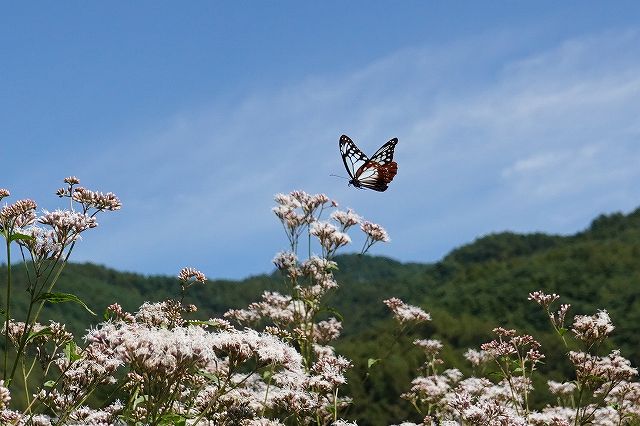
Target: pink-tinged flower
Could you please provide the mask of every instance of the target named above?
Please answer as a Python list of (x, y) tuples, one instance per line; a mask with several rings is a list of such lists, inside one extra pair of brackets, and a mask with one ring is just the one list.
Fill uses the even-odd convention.
[(288, 238), (292, 246), (295, 247), (297, 240), (305, 225), (310, 223), (316, 219), (312, 216), (297, 212), (302, 207), (302, 203), (291, 193), (290, 195), (280, 194), (276, 194), (275, 201), (279, 204), (272, 209), (283, 225)]
[(461, 380), (463, 376), (462, 372), (456, 368), (453, 368), (443, 371), (442, 375), (447, 378), (450, 382), (455, 384)]
[(328, 320), (319, 322), (314, 329), (314, 341), (321, 343), (327, 343), (338, 338), (342, 329), (342, 323), (335, 318), (331, 316)]
[(337, 269), (337, 263), (326, 258), (321, 257), (317, 256), (312, 256), (304, 261), (301, 266), (302, 272), (306, 275), (312, 276), (314, 280), (319, 281), (323, 279), (328, 275), (330, 275), (333, 270)]
[(411, 401), (417, 401), (423, 403), (436, 404), (450, 389), (449, 379), (444, 376), (436, 375), (432, 375), (427, 377), (420, 376), (413, 379), (411, 383), (412, 385), (410, 391), (400, 396), (404, 399)]
[(313, 211), (327, 203), (331, 202), (331, 200), (324, 194), (316, 194), (312, 196), (311, 196), (307, 205), (303, 204), (303, 209), (310, 211)]
[(304, 303), (304, 301), (298, 299), (294, 299), (290, 296), (281, 294), (277, 292), (267, 292), (262, 293), (262, 301), (252, 303), (248, 306), (248, 310), (255, 312), (262, 318), (267, 318), (271, 320), (277, 325), (282, 327), (302, 322), (306, 323), (306, 320), (310, 307)]
[(107, 210), (112, 211), (121, 210), (122, 204), (117, 196), (111, 192), (105, 193), (93, 191), (80, 187), (78, 187), (73, 190), (72, 197), (73, 200), (85, 206), (85, 209), (94, 208), (99, 211)]
[(556, 294), (546, 294), (541, 291), (533, 291), (535, 292), (529, 293), (528, 300), (532, 300), (536, 302), (542, 306), (546, 309), (550, 306), (549, 305), (559, 299), (560, 296)]
[(487, 343), (482, 344), (481, 347), (482, 350), (488, 353), (495, 358), (502, 356), (507, 356), (515, 354), (517, 352), (515, 347), (511, 344), (507, 342), (493, 340)]
[(361, 224), (361, 228), (364, 233), (373, 241), (378, 242), (376, 241), (386, 242), (390, 241), (389, 237), (385, 229), (381, 226), (377, 224), (367, 221), (366, 221)]
[(367, 236), (365, 243), (363, 247), (362, 253), (365, 253), (371, 246), (377, 242), (389, 242), (390, 239), (385, 229), (381, 226), (377, 224), (367, 221), (361, 223), (360, 228)]
[(516, 335), (518, 336), (513, 336), (511, 339), (511, 343), (515, 345), (516, 346), (531, 346), (534, 348), (539, 348), (540, 344), (530, 335)]
[(562, 383), (549, 380), (547, 383), (549, 390), (553, 395), (562, 396), (568, 396), (572, 395), (577, 388), (576, 384), (572, 382), (566, 382)]
[(531, 425), (540, 426), (569, 426), (574, 425), (576, 414), (576, 410), (568, 407), (546, 407), (540, 412), (532, 412), (529, 416), (529, 421)]
[(341, 356), (334, 356), (332, 355), (319, 358), (313, 365), (311, 370), (314, 375), (309, 380), (309, 384), (312, 388), (319, 389), (330, 392), (339, 386), (345, 384), (347, 380), (344, 374), (352, 365), (349, 360)]
[(23, 414), (17, 411), (6, 409), (0, 411), (0, 424), (5, 425), (21, 425), (26, 424), (34, 426), (52, 426), (53, 424), (51, 420), (48, 416), (44, 415), (29, 415), (23, 416)]
[(212, 327), (215, 329), (222, 331), (234, 331), (235, 327), (228, 321), (224, 319), (220, 318), (212, 318), (207, 321), (207, 325)]
[[(48, 342), (52, 342), (58, 346), (63, 345), (73, 339), (73, 335), (67, 331), (65, 325), (52, 321), (51, 320), (48, 326), (35, 322), (29, 330), (29, 334), (36, 335), (29, 340), (29, 344), (37, 346), (41, 346)], [(24, 322), (11, 320), (8, 327), (10, 340), (16, 345), (18, 345), (23, 336), (27, 328)], [(44, 356), (45, 349), (39, 349), (39, 354)]]
[(130, 323), (135, 321), (135, 317), (131, 314), (125, 311), (118, 303), (110, 304), (106, 309), (113, 317), (117, 319), (125, 322)]
[(485, 378), (470, 377), (464, 380), (459, 383), (456, 389), (457, 393), (468, 396), (480, 396), (485, 394), (487, 390), (493, 386), (492, 382)]
[(499, 400), (475, 398), (462, 391), (457, 390), (450, 402), (450, 407), (459, 414), (455, 417), (460, 417), (464, 424), (479, 425), (496, 425), (523, 426), (527, 425), (526, 419), (519, 415), (513, 408)]
[(184, 308), (180, 302), (169, 300), (164, 302), (152, 303), (146, 302), (141, 305), (135, 315), (135, 322), (149, 326), (164, 327), (177, 325), (183, 323), (182, 314)]
[(604, 339), (615, 329), (606, 310), (600, 310), (597, 314), (590, 316), (583, 316), (579, 315), (575, 316), (572, 331), (575, 333), (576, 337), (588, 343), (592, 343)]
[(65, 246), (79, 239), (81, 233), (89, 229), (97, 227), (96, 219), (83, 213), (74, 212), (65, 210), (57, 210), (50, 212), (45, 210), (43, 215), (38, 218), (39, 223), (51, 226), (53, 228), (55, 236), (55, 242)]
[(294, 253), (289, 251), (287, 252), (281, 252), (277, 253), (273, 260), (272, 260), (274, 264), (278, 269), (283, 270), (288, 270), (292, 268), (297, 267), (298, 262), (297, 255)]
[(640, 418), (640, 383), (636, 382), (629, 382), (623, 381), (611, 391), (609, 393), (605, 398), (606, 405), (618, 407), (619, 418)]
[(285, 424), (278, 420), (274, 420), (262, 417), (258, 418), (257, 418), (246, 420), (242, 422), (241, 421), (241, 426), (284, 426)]
[(332, 224), (325, 222), (315, 222), (311, 225), (310, 234), (316, 236), (320, 241), (320, 243), (327, 252), (332, 253), (336, 251), (337, 249), (350, 243), (351, 241), (350, 237), (346, 234), (340, 231)]
[(117, 401), (104, 409), (100, 410), (96, 410), (82, 406), (72, 411), (69, 415), (69, 424), (98, 425), (117, 424), (117, 417), (124, 408), (123, 403)]
[(439, 340), (429, 339), (418, 339), (414, 340), (413, 344), (422, 349), (425, 353), (427, 357), (435, 356), (443, 349), (443, 344)]
[[(273, 209), (276, 214), (287, 227), (291, 230), (305, 224), (309, 225), (317, 219), (316, 213), (324, 208), (325, 204), (329, 203), (330, 199), (326, 195), (322, 194), (310, 195), (303, 191), (293, 191), (289, 194), (276, 194), (275, 201), (280, 205)], [(301, 209), (301, 214), (296, 211)]]
[(4, 386), (4, 380), (0, 380), (0, 410), (4, 410), (8, 405), (11, 399), (11, 397), (10, 392), (8, 388)]
[(552, 313), (549, 313), (549, 316), (552, 323), (557, 329), (564, 328), (564, 324), (566, 315), (571, 305), (569, 304), (562, 304), (556, 314)]
[(10, 191), (6, 189), (2, 188), (0, 188), (0, 201), (3, 198), (10, 196)]
[(224, 317), (234, 320), (240, 324), (244, 324), (245, 325), (254, 323), (260, 320), (261, 317), (259, 313), (253, 310), (245, 309), (230, 309), (224, 313)]
[(603, 380), (613, 382), (629, 381), (634, 377), (638, 375), (638, 370), (630, 366), (630, 361), (620, 355), (619, 351), (615, 350), (608, 356), (603, 358), (582, 352), (570, 351), (569, 358), (576, 368), (576, 376), (579, 381), (583, 381), (590, 382), (597, 385), (601, 385)]
[(356, 422), (351, 422), (346, 420), (340, 419), (336, 420), (331, 426), (358, 426)]
[(191, 267), (184, 267), (178, 275), (178, 279), (185, 282), (192, 280), (192, 279), (198, 282), (202, 283), (206, 283), (206, 276), (201, 272)]
[(37, 226), (33, 225), (30, 227), (18, 230), (22, 234), (32, 238), (18, 240), (18, 244), (19, 244), (27, 248), (35, 261), (59, 257), (64, 249), (64, 245), (56, 241), (56, 236), (53, 230), (47, 230)]
[(525, 361), (530, 361), (535, 364), (545, 358), (545, 355), (543, 354), (539, 351), (536, 349), (532, 348), (527, 351), (527, 352), (524, 358)]
[(318, 359), (324, 357), (331, 356), (335, 356), (335, 348), (331, 346), (327, 345), (323, 345), (315, 344), (313, 346), (314, 353)]
[(24, 228), (34, 223), (36, 219), (35, 209), (37, 208), (37, 204), (33, 200), (27, 199), (19, 200), (10, 205), (5, 205), (0, 211), (0, 230), (7, 230), (11, 231), (16, 228)]
[(512, 329), (506, 329), (502, 327), (497, 327), (492, 330), (492, 331), (499, 336), (506, 337), (512, 337), (516, 335), (516, 330)]
[(394, 297), (383, 301), (392, 312), (395, 319), (401, 323), (399, 324), (404, 324), (412, 322), (418, 323), (431, 320), (431, 316), (420, 308), (415, 306), (404, 303), (402, 300)]
[(492, 360), (491, 356), (488, 352), (480, 350), (480, 351), (473, 349), (469, 349), (464, 353), (464, 357), (471, 363), (473, 367), (479, 366)]
[(302, 357), (290, 346), (284, 343), (274, 336), (249, 329), (244, 329), (246, 330), (229, 332), (225, 331), (213, 334), (210, 337), (211, 344), (214, 349), (238, 361), (255, 358), (259, 365), (267, 365), (271, 364), (278, 365), (293, 371), (300, 371), (303, 369), (302, 364)]
[(301, 207), (301, 205), (295, 198), (290, 195), (279, 193), (274, 196), (274, 199), (279, 205), (289, 207), (293, 209), (295, 209)]
[(503, 391), (502, 396), (506, 402), (514, 395), (516, 399), (520, 402), (522, 401), (522, 395), (530, 393), (533, 389), (532, 383), (529, 377), (517, 376), (513, 376), (508, 380), (504, 379), (499, 382), (499, 386)]
[(639, 374), (637, 368), (631, 367), (631, 364), (629, 360), (621, 356), (619, 350), (615, 350), (601, 360), (599, 367), (605, 377), (612, 382), (627, 381), (631, 380)]
[(277, 268), (284, 273), (294, 282), (303, 274), (299, 267), (298, 262), (297, 255), (293, 252), (278, 252), (272, 261)]
[(75, 176), (69, 176), (71, 177), (66, 177), (63, 181), (68, 184), (71, 185), (75, 185), (80, 183), (80, 180)]
[(343, 232), (352, 226), (357, 224), (362, 221), (362, 217), (356, 214), (352, 209), (348, 209), (346, 212), (339, 210), (333, 212), (330, 217), (341, 225), (341, 228)]

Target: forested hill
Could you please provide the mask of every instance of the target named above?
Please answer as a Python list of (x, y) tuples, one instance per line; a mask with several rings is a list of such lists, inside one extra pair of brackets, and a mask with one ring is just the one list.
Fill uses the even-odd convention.
[[(591, 314), (607, 308), (616, 327), (614, 341), (635, 366), (640, 366), (640, 209), (627, 215), (617, 214), (597, 217), (587, 230), (571, 236), (555, 236), (540, 234), (521, 235), (507, 232), (489, 235), (454, 250), (436, 264), (404, 264), (387, 258), (352, 255), (339, 256), (337, 278), (340, 285), (328, 302), (344, 315), (344, 334), (337, 344), (339, 351), (354, 360), (356, 366), (350, 379), (350, 391), (357, 400), (368, 401), (349, 413), (355, 418), (375, 418), (390, 422), (410, 417), (411, 406), (397, 397), (406, 390), (415, 368), (422, 362), (418, 352), (410, 349), (413, 338), (438, 338), (445, 343), (445, 359), (467, 372), (461, 352), (491, 339), (491, 328), (500, 325), (531, 332), (543, 342), (543, 349), (558, 349), (558, 341), (549, 331), (548, 321), (540, 307), (527, 300), (528, 293), (535, 290), (557, 293), (562, 296), (560, 303), (571, 303), (570, 319), (576, 314)], [(56, 290), (76, 294), (99, 314), (111, 303), (117, 302), (132, 312), (144, 301), (158, 301), (179, 296), (179, 286), (176, 278), (161, 276), (150, 277), (117, 271), (91, 264), (70, 264), (64, 271)], [(233, 307), (242, 307), (257, 299), (264, 290), (285, 291), (280, 276), (274, 274), (253, 277), (240, 281), (213, 281), (190, 288), (186, 300), (199, 306), (198, 316), (204, 318), (214, 317)], [(390, 356), (380, 349), (392, 346), (393, 324), (382, 299), (396, 296), (431, 313), (434, 320), (394, 345)], [(80, 332), (101, 319), (88, 315), (79, 305), (59, 304), (47, 311), (49, 316), (63, 319), (74, 331)], [(553, 377), (554, 372), (568, 368), (558, 359), (548, 357), (541, 373)], [(366, 381), (362, 382), (367, 358), (386, 357)], [(15, 268), (17, 275), (13, 289), (20, 288), (20, 268)]]

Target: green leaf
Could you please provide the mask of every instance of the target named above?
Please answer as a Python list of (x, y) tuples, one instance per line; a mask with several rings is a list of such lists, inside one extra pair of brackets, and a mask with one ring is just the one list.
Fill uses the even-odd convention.
[(330, 307), (326, 307), (325, 309), (326, 311), (331, 313), (336, 316), (337, 319), (342, 322), (344, 321), (344, 318), (342, 314), (334, 308)]
[(34, 238), (33, 236), (19, 233), (12, 233), (9, 240), (11, 242), (18, 240), (25, 240), (23, 241), (33, 240)]
[(328, 271), (333, 270), (339, 270), (337, 263), (333, 264), (330, 264), (326, 266), (326, 270)]
[(271, 370), (266, 370), (262, 372), (262, 376), (263, 380), (268, 381), (273, 377), (274, 372)]
[(52, 335), (50, 327), (44, 327), (44, 328), (37, 332), (35, 332), (31, 331), (28, 336), (26, 340), (26, 344), (27, 343), (31, 341), (40, 336), (47, 335)]
[(564, 328), (560, 328), (558, 331), (560, 335), (560, 336), (564, 336), (568, 331), (568, 329)]
[(204, 371), (205, 370), (201, 370), (197, 373), (201, 376), (204, 377), (209, 380), (212, 384), (219, 385), (221, 385), (222, 381), (218, 375)]
[(140, 404), (148, 400), (149, 399), (147, 395), (139, 395), (133, 400), (132, 404), (133, 408), (135, 408)]
[(51, 380), (47, 381), (42, 385), (45, 387), (51, 388), (55, 386), (56, 382), (57, 381)]
[(82, 358), (82, 356), (78, 354), (76, 350), (77, 346), (75, 342), (71, 341), (66, 344), (64, 350), (65, 357), (69, 360), (73, 362), (78, 360)]
[(498, 371), (492, 371), (487, 374), (487, 375), (493, 377), (498, 377), (496, 378), (501, 379), (505, 378), (505, 376), (502, 372)]
[(160, 417), (158, 425), (177, 425), (184, 426), (186, 423), (186, 419), (184, 416), (174, 413), (169, 413)]
[(372, 366), (381, 361), (381, 359), (379, 359), (369, 358), (367, 362), (367, 368), (370, 369), (371, 369)]
[(69, 293), (44, 293), (38, 297), (35, 301), (46, 301), (52, 303), (62, 303), (71, 302), (76, 303), (80, 305), (85, 308), (88, 312), (95, 316), (96, 315), (81, 299), (74, 295)]

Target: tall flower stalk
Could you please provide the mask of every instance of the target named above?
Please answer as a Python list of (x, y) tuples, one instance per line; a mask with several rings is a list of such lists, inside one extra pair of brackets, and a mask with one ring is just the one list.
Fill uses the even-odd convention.
[[(318, 399), (315, 410), (315, 423), (319, 425), (337, 422), (339, 412), (348, 401), (340, 396), (339, 389), (346, 381), (344, 374), (352, 363), (345, 358), (335, 354), (330, 342), (340, 336), (342, 316), (324, 303), (324, 297), (338, 285), (332, 272), (338, 267), (334, 260), (337, 251), (351, 243), (349, 229), (359, 224), (367, 239), (361, 253), (366, 253), (376, 242), (388, 241), (388, 236), (382, 227), (365, 221), (350, 209), (345, 211), (337, 209), (338, 204), (323, 194), (310, 195), (302, 191), (294, 191), (288, 194), (276, 194), (275, 199), (277, 205), (273, 210), (281, 222), (289, 243), (289, 250), (276, 255), (273, 262), (282, 273), (289, 295), (276, 292), (264, 292), (261, 301), (253, 303), (246, 309), (230, 310), (226, 317), (256, 328), (261, 322), (268, 332), (279, 336), (292, 343), (302, 355), (306, 372), (311, 375), (308, 385)], [(306, 241), (306, 252), (304, 256), (299, 253), (303, 237)], [(333, 209), (327, 220), (323, 218), (323, 213)]]
[[(36, 213), (37, 204), (31, 200), (20, 200), (13, 204), (4, 206), (0, 212), (0, 231), (5, 239), (7, 259), (7, 295), (4, 326), (4, 339), (5, 347), (3, 375), (6, 385), (10, 385), (20, 364), (24, 362), (23, 356), (26, 346), (39, 334), (51, 333), (49, 327), (34, 333), (35, 326), (45, 303), (75, 302), (87, 307), (77, 296), (64, 293), (51, 293), (61, 273), (82, 233), (97, 226), (96, 216), (99, 212), (120, 210), (121, 206), (119, 199), (113, 194), (96, 192), (78, 186), (80, 182), (75, 176), (63, 179), (67, 186), (58, 190), (57, 196), (69, 198), (70, 206), (68, 210), (43, 211), (39, 217)], [(23, 329), (10, 335), (12, 316), (11, 308), (12, 300), (12, 262), (11, 249), (14, 242), (18, 244), (27, 279), (27, 292), (29, 296), (29, 302), (24, 320), (20, 322)], [(9, 349), (12, 345), (16, 349), (12, 365), (8, 365)], [(10, 195), (8, 191), (0, 189), (1, 198)], [(32, 369), (22, 369), (28, 373)]]

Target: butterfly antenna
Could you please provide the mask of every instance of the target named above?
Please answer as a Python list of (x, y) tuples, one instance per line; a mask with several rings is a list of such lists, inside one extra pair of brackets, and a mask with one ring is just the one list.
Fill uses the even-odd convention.
[(338, 177), (344, 179), (349, 180), (349, 178), (343, 176), (332, 174), (329, 175), (333, 177)]

